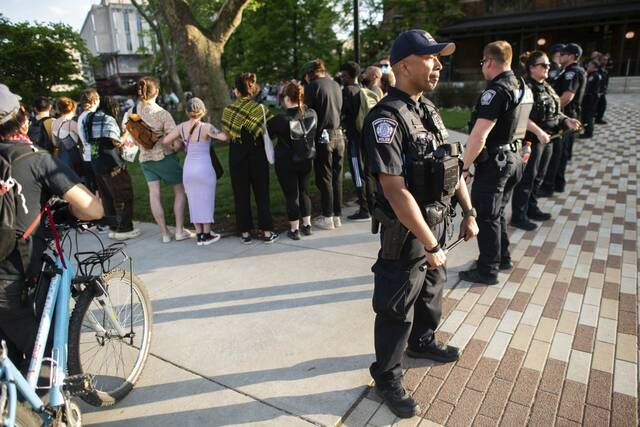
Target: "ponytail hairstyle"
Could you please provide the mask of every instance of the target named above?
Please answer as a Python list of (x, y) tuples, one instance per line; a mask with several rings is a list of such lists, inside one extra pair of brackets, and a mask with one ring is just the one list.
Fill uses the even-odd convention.
[(242, 97), (252, 97), (256, 93), (257, 89), (257, 78), (255, 73), (248, 72), (244, 72), (237, 75), (235, 81), (235, 87)]
[(159, 85), (158, 80), (150, 76), (146, 76), (139, 79), (136, 86), (136, 92), (139, 99), (144, 101), (148, 101), (152, 99), (158, 95), (159, 91)]
[(539, 50), (525, 52), (519, 56), (520, 62), (526, 74), (529, 75), (530, 73), (530, 69), (529, 67), (534, 65), (540, 58), (548, 56), (545, 52)]
[(303, 117), (305, 109), (304, 100), (304, 88), (297, 80), (293, 80), (284, 87), (283, 92), (289, 99), (292, 103), (296, 103), (298, 107), (300, 117)]

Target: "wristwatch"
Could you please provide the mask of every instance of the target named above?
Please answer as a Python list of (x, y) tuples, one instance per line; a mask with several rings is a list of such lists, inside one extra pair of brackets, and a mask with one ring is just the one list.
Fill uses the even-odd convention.
[(467, 210), (463, 210), (462, 215), (463, 213), (463, 218), (472, 217), (477, 217), (477, 213), (476, 209), (472, 207), (473, 208), (471, 208)]

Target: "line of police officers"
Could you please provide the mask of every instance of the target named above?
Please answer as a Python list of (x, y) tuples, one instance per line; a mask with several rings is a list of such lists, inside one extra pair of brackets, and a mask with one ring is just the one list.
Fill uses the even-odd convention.
[[(452, 237), (455, 203), (459, 204), (462, 211), (459, 239), (469, 240), (477, 235), (480, 254), (475, 267), (460, 273), (462, 280), (487, 284), (498, 284), (498, 271), (512, 268), (504, 209), (514, 189), (524, 174), (528, 176), (527, 197), (521, 197), (525, 214), (535, 219), (549, 219), (534, 205), (530, 207), (530, 196), (535, 181), (540, 183), (545, 175), (538, 166), (560, 156), (557, 173), (563, 173), (570, 153), (573, 132), (580, 128), (577, 116), (584, 89), (577, 62), (581, 54), (572, 43), (562, 47), (563, 65), (561, 96), (557, 95), (545, 80), (551, 63), (545, 54), (528, 55), (525, 59), (527, 79), (518, 79), (511, 69), (512, 48), (505, 40), (489, 43), (484, 49), (481, 65), (483, 74), (488, 83), (473, 111), (471, 130), (464, 154), (459, 143), (451, 142), (437, 109), (423, 94), (436, 88), (442, 66), (438, 57), (452, 54), (455, 49), (454, 43), (437, 43), (430, 34), (422, 30), (411, 30), (400, 34), (393, 44), (390, 59), (398, 83), (366, 116), (363, 130), (363, 142), (368, 167), (376, 179), (377, 188), (372, 225), (374, 233), (380, 228), (381, 248), (372, 270), (374, 274), (373, 308), (376, 314), (374, 332), (376, 360), (370, 368), (377, 392), (396, 416), (407, 418), (420, 413), (419, 406), (403, 386), (401, 361), (403, 356), (449, 362), (459, 359), (459, 348), (441, 343), (434, 335), (440, 321), (443, 287), (447, 277), (446, 266), (447, 241)], [(535, 142), (535, 150), (526, 166), (520, 155), (520, 142), (526, 138)], [(465, 181), (474, 178), (470, 196)]]

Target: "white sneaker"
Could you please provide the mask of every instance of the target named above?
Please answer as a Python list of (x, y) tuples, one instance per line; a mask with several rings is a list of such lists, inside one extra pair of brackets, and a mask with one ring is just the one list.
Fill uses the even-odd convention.
[(195, 234), (189, 230), (187, 229), (183, 229), (182, 233), (178, 234), (177, 232), (175, 235), (175, 239), (176, 241), (180, 241), (192, 238), (196, 237), (195, 236)]
[(315, 226), (322, 229), (329, 230), (333, 230), (335, 227), (333, 217), (328, 217), (320, 216), (317, 220), (315, 224)]
[(141, 231), (138, 229), (134, 229), (128, 232), (115, 232), (114, 231), (112, 239), (122, 241), (130, 239), (135, 238), (141, 235)]
[(111, 239), (114, 239), (114, 237), (116, 233), (111, 231), (108, 233), (108, 237)]
[(162, 235), (162, 243), (170, 243), (172, 239), (171, 235)]
[(333, 218), (333, 222), (334, 228), (338, 228), (342, 226), (341, 219), (339, 216), (334, 216)]

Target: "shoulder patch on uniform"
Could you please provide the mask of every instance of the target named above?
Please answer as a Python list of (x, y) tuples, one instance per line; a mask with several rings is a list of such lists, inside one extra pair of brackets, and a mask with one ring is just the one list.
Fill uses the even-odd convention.
[(481, 96), (481, 105), (489, 105), (496, 94), (496, 91), (492, 89), (488, 89), (483, 92)]
[(398, 125), (398, 121), (388, 118), (378, 118), (372, 122), (372, 124), (377, 143), (388, 144), (392, 142), (396, 132)]
[(564, 73), (564, 78), (567, 80), (572, 80), (574, 77), (576, 72), (570, 71)]

